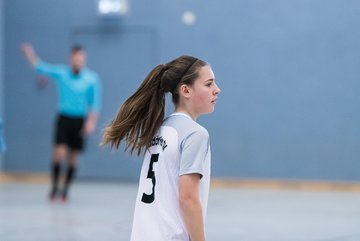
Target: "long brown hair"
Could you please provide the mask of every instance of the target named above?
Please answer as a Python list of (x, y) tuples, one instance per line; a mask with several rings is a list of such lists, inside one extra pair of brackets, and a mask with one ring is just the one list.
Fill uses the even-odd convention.
[(163, 122), (165, 110), (165, 94), (169, 91), (172, 95), (172, 99), (175, 106), (179, 103), (179, 98), (178, 87), (183, 84), (192, 85), (194, 81), (198, 76), (198, 69), (209, 64), (192, 56), (183, 55), (165, 64), (161, 64), (157, 66), (149, 73), (135, 93), (126, 100), (122, 105), (117, 115), (104, 130), (102, 145), (109, 144), (117, 149), (121, 141), (126, 140), (126, 150), (130, 147), (130, 154), (137, 148), (137, 154), (139, 155), (150, 146), (150, 142)]

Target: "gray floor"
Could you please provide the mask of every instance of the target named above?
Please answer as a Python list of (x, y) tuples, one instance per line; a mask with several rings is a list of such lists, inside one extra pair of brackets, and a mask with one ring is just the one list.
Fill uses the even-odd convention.
[[(213, 188), (210, 194), (209, 207), (207, 219), (207, 241), (360, 241), (360, 193), (332, 192), (310, 192), (266, 190), (225, 189)], [(137, 187), (136, 183), (97, 183), (84, 181), (75, 183), (72, 192), (71, 200), (67, 203), (49, 203), (46, 199), (48, 188), (47, 184), (5, 183), (0, 183), (0, 241), (119, 241), (125, 241), (129, 240), (134, 202)]]

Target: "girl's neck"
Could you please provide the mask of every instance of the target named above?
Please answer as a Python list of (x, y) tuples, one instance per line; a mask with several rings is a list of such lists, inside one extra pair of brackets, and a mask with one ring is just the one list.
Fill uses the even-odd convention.
[(175, 109), (175, 112), (180, 113), (182, 113), (188, 116), (195, 121), (196, 121), (197, 117), (197, 116), (189, 111), (185, 110), (187, 109), (181, 108), (179, 108), (179, 107)]

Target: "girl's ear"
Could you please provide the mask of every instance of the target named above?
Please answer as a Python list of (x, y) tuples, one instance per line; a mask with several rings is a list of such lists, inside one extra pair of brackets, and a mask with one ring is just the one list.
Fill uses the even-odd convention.
[(190, 96), (191, 96), (189, 87), (186, 85), (184, 84), (180, 86), (179, 89), (179, 95), (184, 97), (185, 98), (190, 98)]

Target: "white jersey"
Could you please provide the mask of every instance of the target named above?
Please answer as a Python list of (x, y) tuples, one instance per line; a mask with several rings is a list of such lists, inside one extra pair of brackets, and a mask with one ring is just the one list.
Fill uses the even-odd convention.
[(197, 173), (201, 175), (200, 184), (200, 198), (204, 219), (206, 213), (210, 181), (210, 162), (211, 156), (210, 149), (209, 136), (207, 130), (183, 113), (174, 113), (165, 120), (152, 141), (151, 146), (145, 155), (140, 176), (139, 184), (139, 188), (137, 196), (131, 237), (131, 241), (189, 241), (189, 236), (187, 232), (180, 212), (179, 199), (179, 176), (186, 174)]

